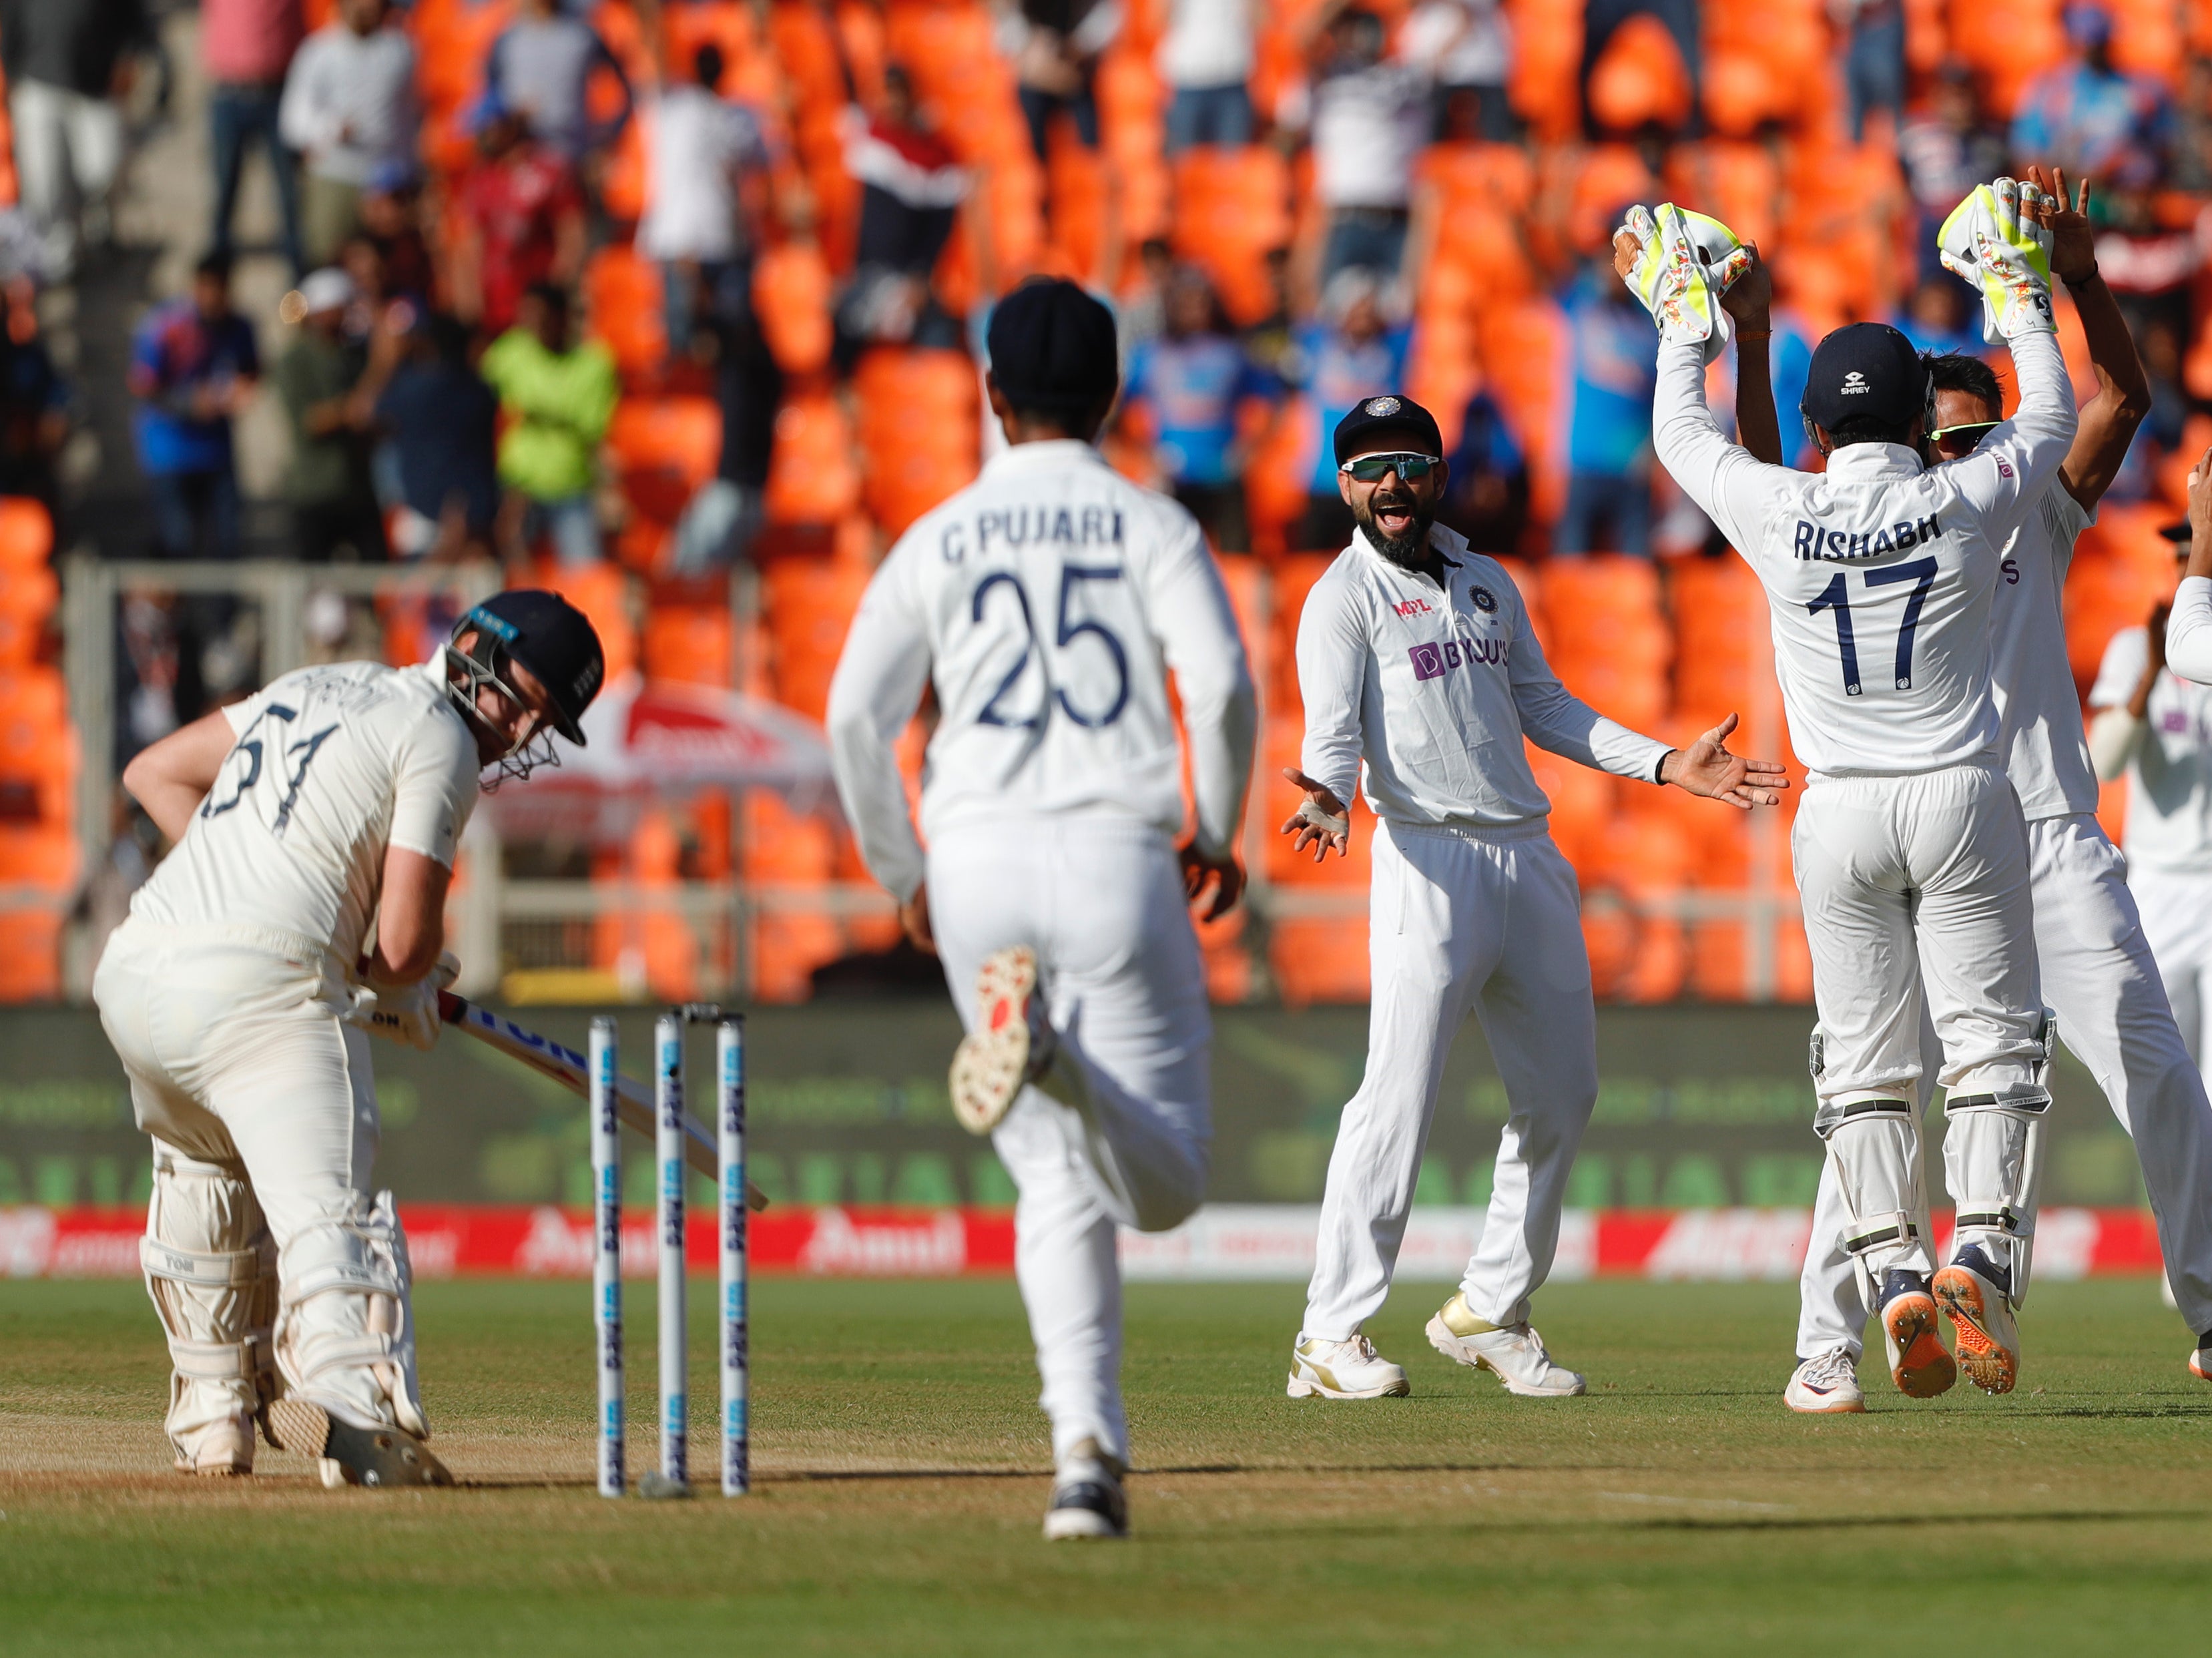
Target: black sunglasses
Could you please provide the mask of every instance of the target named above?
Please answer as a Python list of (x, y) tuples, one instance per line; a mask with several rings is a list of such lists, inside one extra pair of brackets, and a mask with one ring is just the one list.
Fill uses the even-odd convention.
[(1339, 470), (1362, 482), (1375, 483), (1394, 471), (1405, 482), (1424, 478), (1431, 470), (1444, 464), (1441, 457), (1410, 452), (1365, 455), (1341, 464)]

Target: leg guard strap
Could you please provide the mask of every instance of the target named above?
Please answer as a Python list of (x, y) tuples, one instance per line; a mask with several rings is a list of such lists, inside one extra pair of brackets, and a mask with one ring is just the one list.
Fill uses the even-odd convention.
[(139, 1239), (142, 1268), (147, 1277), (206, 1288), (234, 1288), (252, 1284), (262, 1273), (262, 1250), (257, 1247), (226, 1252), (201, 1252), (184, 1250), (151, 1237)]

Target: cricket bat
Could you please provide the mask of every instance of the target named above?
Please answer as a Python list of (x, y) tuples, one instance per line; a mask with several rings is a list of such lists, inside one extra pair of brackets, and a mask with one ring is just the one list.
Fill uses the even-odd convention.
[[(439, 993), (440, 1016), (447, 1025), (458, 1029), (563, 1084), (581, 1097), (589, 1098), (589, 1072), (586, 1057), (450, 992)], [(626, 1077), (617, 1074), (617, 1114), (624, 1125), (651, 1139), (656, 1135), (656, 1109), (649, 1090)], [(684, 1120), (687, 1163), (696, 1171), (714, 1181), (720, 1178), (717, 1141), (714, 1134), (687, 1114)], [(755, 1212), (769, 1206), (766, 1196), (748, 1181), (747, 1206)]]

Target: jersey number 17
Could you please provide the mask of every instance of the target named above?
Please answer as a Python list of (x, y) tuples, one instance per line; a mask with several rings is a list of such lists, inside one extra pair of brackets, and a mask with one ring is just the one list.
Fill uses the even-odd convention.
[[(1911, 689), (1914, 642), (1924, 602), (1938, 573), (1937, 561), (1931, 556), (1886, 568), (1864, 571), (1863, 580), (1869, 589), (1913, 582), (1899, 632), (1894, 664), (1894, 687), (1901, 691)], [(1824, 610), (1832, 611), (1846, 695), (1858, 696), (1863, 691), (1845, 571), (1838, 571), (1818, 596), (1805, 606), (1815, 616)]]

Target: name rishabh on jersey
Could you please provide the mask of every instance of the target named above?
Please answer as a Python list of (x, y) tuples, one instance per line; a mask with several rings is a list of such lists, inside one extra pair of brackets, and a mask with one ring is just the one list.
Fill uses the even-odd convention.
[(1821, 475), (1763, 464), (1722, 434), (1706, 404), (1700, 352), (1692, 343), (1661, 343), (1654, 440), (1659, 460), (1758, 574), (1768, 598), (1778, 672), (1793, 749), (1812, 773), (1831, 775), (1903, 775), (2000, 759), (2001, 721), (1991, 689), (1991, 613), (2009, 541), (2056, 477), (2075, 428), (2075, 410), (2055, 337), (2030, 332), (2012, 343), (2021, 406), (1970, 455), (1926, 468), (1916, 451), (1899, 444), (1857, 443), (1835, 449)]
[(1132, 815), (1176, 835), (1184, 822), (1181, 754), (1166, 678), (1172, 669), (1191, 750), (1196, 839), (1210, 855), (1233, 846), (1255, 731), (1254, 698), (1245, 654), (1224, 583), (1194, 518), (1178, 504), (1121, 478), (1088, 443), (1057, 440), (1016, 445), (989, 460), (977, 481), (915, 521), (875, 574), (854, 617), (830, 692), (829, 718), (839, 783), (872, 873), (904, 897), (921, 879), (921, 853), (890, 753), (928, 683), (934, 686), (939, 714), (927, 754), (921, 811), (925, 835), (976, 816), (1091, 809)]
[(443, 659), (402, 670), (366, 661), (313, 667), (283, 675), (258, 694), (224, 709), (237, 738), (183, 840), (133, 896), (132, 914), (154, 925), (204, 929), (246, 929), (286, 936), (310, 955), (321, 954), (341, 976), (352, 973), (380, 891), (386, 852), (392, 846), (419, 853), (450, 868), (477, 794), (480, 764), (474, 736), (447, 694)]

